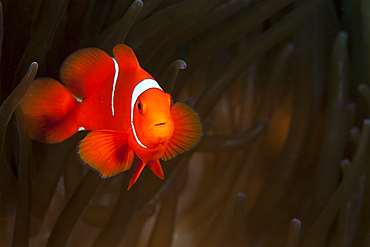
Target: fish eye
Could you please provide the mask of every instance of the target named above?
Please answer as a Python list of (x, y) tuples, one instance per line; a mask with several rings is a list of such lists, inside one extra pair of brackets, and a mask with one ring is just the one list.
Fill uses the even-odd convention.
[(137, 108), (140, 114), (143, 114), (144, 112), (144, 107), (143, 102), (140, 101), (142, 100), (138, 100), (137, 104)]

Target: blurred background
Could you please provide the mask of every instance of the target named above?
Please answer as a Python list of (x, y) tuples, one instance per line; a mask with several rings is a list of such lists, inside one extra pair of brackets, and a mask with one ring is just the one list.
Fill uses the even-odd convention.
[[(0, 157), (0, 246), (196, 246), (370, 246), (369, 119), (370, 89), (369, 85), (370, 25), (370, 2), (366, 0), (133, 0), (2, 0), (1, 4), (0, 29), (1, 60)], [(30, 140), (18, 103), (34, 76), (58, 78), (59, 67), (69, 54), (84, 47), (98, 47), (110, 54), (117, 43), (125, 43), (133, 48), (142, 67), (150, 73), (176, 101), (187, 102), (201, 115), (205, 135), (195, 149), (162, 164), (165, 175), (163, 182), (146, 169), (133, 187), (126, 191), (133, 168), (115, 177), (103, 180), (95, 173), (79, 163), (76, 157), (76, 146), (86, 133), (79, 133), (59, 144), (44, 144)]]

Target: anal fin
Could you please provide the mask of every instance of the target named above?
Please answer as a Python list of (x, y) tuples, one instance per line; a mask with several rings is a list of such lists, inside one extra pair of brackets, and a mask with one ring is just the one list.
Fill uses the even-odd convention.
[(164, 174), (160, 163), (158, 159), (156, 162), (153, 162), (146, 165), (153, 171), (153, 172), (156, 176), (163, 180), (164, 178)]
[(146, 164), (141, 160), (139, 160), (133, 172), (132, 178), (131, 179), (129, 183), (128, 189), (126, 190), (129, 190), (135, 182), (136, 182), (144, 168)]
[(164, 174), (160, 163), (158, 159), (156, 162), (152, 162), (147, 164), (141, 160), (139, 160), (136, 167), (135, 168), (127, 190), (129, 190), (132, 186), (137, 180), (142, 172), (146, 165), (151, 169), (156, 176), (163, 180), (164, 178)]

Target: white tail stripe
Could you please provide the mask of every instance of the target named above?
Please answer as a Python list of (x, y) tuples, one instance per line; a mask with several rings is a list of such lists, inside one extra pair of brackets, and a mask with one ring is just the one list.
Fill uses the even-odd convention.
[(112, 94), (111, 103), (112, 112), (112, 116), (114, 116), (114, 96), (115, 92), (116, 84), (118, 77), (119, 72), (119, 68), (118, 64), (114, 58), (111, 59), (113, 60), (115, 67), (115, 74), (113, 84)]
[(145, 148), (148, 148), (143, 144), (141, 143), (137, 136), (135, 128), (133, 121), (133, 112), (137, 98), (144, 92), (149, 89), (154, 88), (155, 88), (159, 89), (163, 91), (163, 90), (155, 80), (151, 79), (144, 79), (144, 80), (138, 83), (135, 87), (132, 94), (131, 103), (131, 125), (136, 142), (141, 146)]

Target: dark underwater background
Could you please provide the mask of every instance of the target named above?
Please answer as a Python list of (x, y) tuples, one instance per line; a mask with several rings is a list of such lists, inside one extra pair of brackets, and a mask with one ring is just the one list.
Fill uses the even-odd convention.
[[(370, 204), (369, 117), (370, 89), (369, 82), (370, 62), (370, 0), (143, 0), (2, 0), (1, 4), (0, 29), (1, 60), (0, 157), (0, 246), (174, 246), (284, 246), (288, 247), (303, 246), (370, 246)], [(19, 102), (35, 76), (58, 78), (59, 67), (69, 54), (84, 47), (99, 47), (110, 54), (117, 43), (125, 43), (133, 48), (142, 67), (150, 73), (176, 101), (186, 102), (195, 108), (203, 122), (204, 136), (196, 148), (162, 164), (165, 175), (163, 182), (146, 169), (133, 187), (126, 191), (133, 169), (104, 181), (94, 172), (79, 163), (76, 157), (76, 146), (86, 133), (79, 133), (59, 144), (44, 144), (30, 140)]]

